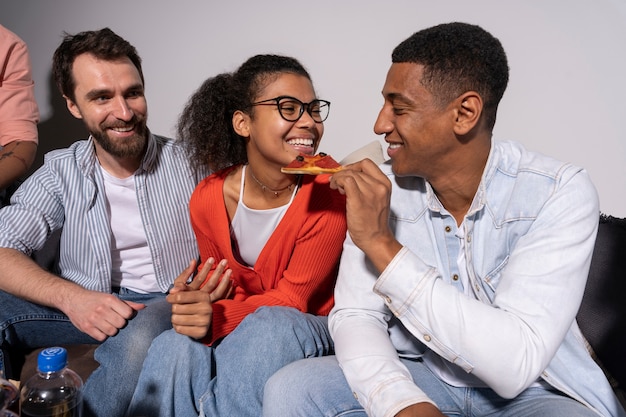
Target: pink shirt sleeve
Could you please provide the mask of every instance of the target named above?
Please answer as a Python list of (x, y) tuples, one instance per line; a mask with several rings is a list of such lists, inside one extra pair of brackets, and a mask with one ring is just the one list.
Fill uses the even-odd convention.
[(37, 124), (39, 120), (39, 113), (34, 94), (34, 83), (32, 79), (30, 58), (26, 44), (17, 36), (0, 25), (0, 147), (17, 140), (38, 142)]

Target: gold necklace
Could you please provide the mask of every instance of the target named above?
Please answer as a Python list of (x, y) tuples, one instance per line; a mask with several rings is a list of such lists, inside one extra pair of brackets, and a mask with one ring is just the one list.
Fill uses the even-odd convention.
[(268, 191), (274, 194), (275, 197), (278, 197), (280, 193), (286, 190), (291, 191), (293, 190), (294, 184), (290, 184), (287, 186), (283, 188), (276, 190), (269, 187), (264, 184), (259, 180), (256, 177), (253, 173), (252, 169), (248, 166), (250, 174), (252, 177), (257, 183), (261, 188), (264, 191)]

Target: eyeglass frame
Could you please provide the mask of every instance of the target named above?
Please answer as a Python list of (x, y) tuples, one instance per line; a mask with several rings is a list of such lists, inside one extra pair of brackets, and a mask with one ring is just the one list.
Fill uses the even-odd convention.
[[(312, 100), (311, 102), (305, 103), (298, 99), (291, 96), (284, 95), (264, 100), (256, 102), (250, 104), (250, 106), (265, 105), (275, 105), (281, 117), (285, 120), (289, 122), (295, 122), (299, 120), (306, 111), (315, 123), (323, 123), (328, 117), (330, 113), (330, 108), (331, 102), (326, 100), (316, 99)], [(298, 115), (295, 119), (291, 120), (284, 116), (281, 109), (280, 105), (280, 101), (284, 99), (288, 99), (300, 103), (300, 111)], [(316, 120), (311, 112), (311, 105), (314, 103), (318, 103), (324, 105), (328, 107), (328, 112), (324, 118), (319, 121)]]

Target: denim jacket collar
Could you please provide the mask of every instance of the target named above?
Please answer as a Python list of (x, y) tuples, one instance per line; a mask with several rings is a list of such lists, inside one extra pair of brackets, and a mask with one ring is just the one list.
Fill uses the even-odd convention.
[[(488, 157), (482, 177), (469, 209), (465, 217), (470, 217), (482, 210), (483, 210), (486, 204), (487, 196), (486, 190), (491, 178), (495, 175), (499, 158), (492, 138), (492, 140)], [(447, 211), (443, 206), (438, 198), (431, 185), (425, 180), (426, 192), (426, 198), (429, 210), (432, 212), (447, 213)]]

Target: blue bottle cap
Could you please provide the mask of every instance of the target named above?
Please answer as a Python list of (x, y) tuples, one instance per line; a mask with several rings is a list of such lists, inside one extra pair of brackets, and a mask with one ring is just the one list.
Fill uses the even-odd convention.
[(39, 353), (38, 358), (38, 370), (41, 372), (54, 372), (59, 371), (66, 367), (67, 363), (67, 352), (65, 348), (59, 347), (51, 347), (43, 350)]

